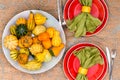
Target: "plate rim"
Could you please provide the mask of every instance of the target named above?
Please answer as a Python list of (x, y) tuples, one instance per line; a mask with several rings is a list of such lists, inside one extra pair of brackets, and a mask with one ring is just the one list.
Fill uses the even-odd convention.
[[(105, 17), (103, 21), (101, 22), (103, 23), (105, 23), (100, 25), (101, 27), (103, 25), (103, 27), (98, 31), (94, 33), (88, 35), (87, 33), (85, 36), (88, 37), (96, 35), (102, 31), (105, 27), (108, 21), (109, 15), (108, 9), (109, 11), (107, 4), (106, 5), (105, 1), (101, 0), (99, 0), (103, 7), (105, 12), (103, 13), (105, 13), (104, 17)], [(65, 11), (66, 5), (64, 8), (64, 14), (65, 16)], [(67, 1), (65, 5), (69, 4), (67, 3)], [(68, 7), (69, 9), (70, 4)], [(65, 17), (64, 20), (66, 20)], [(71, 2), (72, 3), (74, 0)], [(70, 0), (68, 0), (68, 1), (69, 1)], [(68, 15), (68, 12), (67, 13)]]
[[(63, 60), (63, 69), (65, 76), (69, 79), (70, 76), (73, 80), (74, 80), (69, 73), (67, 69), (67, 71), (69, 75), (69, 77), (67, 75), (65, 71), (64, 72), (64, 67), (68, 67), (64, 65), (65, 63), (64, 64), (65, 60), (65, 59), (68, 53), (73, 47), (83, 44), (88, 44), (93, 45), (97, 47), (99, 47), (97, 44), (90, 42), (80, 42), (82, 43), (78, 43), (72, 46), (67, 50)], [(106, 72), (105, 72), (103, 77), (101, 78), (102, 75), (98, 78), (103, 79), (104, 79), (108, 71), (108, 61), (106, 56), (104, 50), (100, 47), (100, 49), (103, 53), (104, 51), (104, 56), (106, 57), (106, 64), (107, 62), (106, 66), (107, 64), (106, 68)], [(68, 57), (66, 61), (67, 63), (68, 59)], [(69, 56), (71, 54), (70, 52)]]
[[(43, 73), (50, 70), (51, 69), (55, 67), (58, 63), (58, 61), (59, 63), (62, 58), (65, 52), (66, 46), (66, 38), (65, 33), (62, 27), (63, 26), (60, 26), (59, 22), (58, 21), (54, 16), (49, 13), (45, 11), (41, 10), (31, 9), (33, 10), (25, 10), (20, 12), (16, 14), (12, 17), (10, 19), (5, 26), (2, 33), (2, 50), (5, 57), (10, 65), (14, 68), (22, 72), (30, 74), (38, 74)], [(5, 53), (5, 48), (8, 49), (4, 46), (4, 42), (5, 34), (7, 32), (5, 32), (7, 28), (8, 24), (10, 24), (11, 21), (13, 21), (11, 20), (15, 18), (16, 19), (15, 17), (19, 16), (19, 15), (27, 12), (31, 12), (29, 11), (37, 12), (44, 13), (50, 16), (50, 17), (55, 18), (53, 19), (57, 21), (59, 26), (57, 27), (61, 27), (61, 31), (64, 35), (61, 36), (63, 36), (63, 40), (62, 38), (64, 45), (65, 43), (65, 47), (62, 49), (61, 54), (59, 57), (57, 62), (55, 63), (54, 64), (51, 68), (47, 68), (46, 70), (40, 72), (36, 72), (37, 70), (30, 71), (30, 70), (25, 69), (22, 67), (17, 63), (18, 65), (19, 66), (25, 70), (22, 70), (15, 66), (13, 62), (12, 64), (12, 62), (7, 56)], [(44, 14), (43, 13), (43, 15), (44, 15)], [(28, 72), (27, 73), (27, 71), (28, 71)], [(35, 72), (34, 73), (34, 71), (35, 71)]]

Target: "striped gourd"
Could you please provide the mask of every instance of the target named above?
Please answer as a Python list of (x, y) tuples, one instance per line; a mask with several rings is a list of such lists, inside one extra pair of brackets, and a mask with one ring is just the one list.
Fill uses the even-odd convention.
[(12, 25), (11, 27), (10, 25), (10, 32), (12, 35), (16, 35), (16, 25)]
[(29, 15), (29, 17), (27, 21), (27, 27), (29, 31), (32, 31), (35, 27), (34, 15), (32, 11), (31, 11)]
[(18, 56), (18, 50), (11, 50), (10, 53), (10, 57), (14, 60), (16, 61)]

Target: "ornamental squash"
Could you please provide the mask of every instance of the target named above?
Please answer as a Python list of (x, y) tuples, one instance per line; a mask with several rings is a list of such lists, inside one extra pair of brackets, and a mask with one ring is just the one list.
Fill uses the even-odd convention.
[(12, 35), (9, 35), (5, 37), (4, 40), (4, 46), (9, 49), (12, 50), (16, 49), (18, 45), (18, 40), (16, 36)]
[(47, 28), (46, 32), (49, 33), (50, 38), (52, 38), (54, 34), (55, 28), (51, 27), (50, 27), (48, 28)]
[(22, 67), (28, 70), (36, 70), (40, 69), (42, 65), (41, 62), (39, 62), (35, 60), (30, 60), (32, 61), (29, 61), (25, 64), (21, 64)]
[(60, 32), (56, 30), (55, 29), (54, 34), (52, 40), (52, 45), (55, 46), (60, 46), (60, 45), (62, 41), (60, 36)]
[(25, 24), (26, 24), (26, 19), (22, 17), (20, 19), (19, 17), (16, 21), (16, 25)]
[(34, 17), (35, 21), (36, 24), (39, 25), (44, 24), (46, 21), (46, 17), (39, 13), (35, 13)]
[(46, 53), (38, 53), (35, 55), (35, 59), (39, 62), (44, 62)]
[(44, 62), (48, 62), (52, 60), (52, 57), (50, 53), (47, 49), (44, 49), (43, 53), (46, 53), (45, 57)]
[(28, 48), (20, 48), (19, 53), (23, 53), (28, 55), (29, 57), (29, 52)]
[(35, 54), (39, 53), (43, 51), (43, 46), (39, 44), (34, 44), (30, 47), (30, 51), (32, 55), (37, 55)]
[(64, 44), (62, 43), (61, 42), (60, 46), (54, 47), (53, 46), (50, 50), (51, 55), (54, 56), (58, 56), (59, 55), (61, 50), (64, 48)]
[(38, 37), (33, 37), (33, 44), (41, 44), (41, 43), (38, 39)]
[(26, 35), (28, 31), (27, 26), (23, 24), (21, 24), (17, 26), (16, 31), (17, 37), (20, 38), (22, 36)]
[(42, 41), (43, 47), (46, 49), (48, 49), (52, 47), (52, 44), (50, 39), (49, 39)]
[(14, 49), (16, 50), (11, 50), (10, 53), (10, 57), (14, 60), (16, 61), (19, 53), (18, 50)]
[(30, 11), (29, 17), (27, 21), (27, 27), (29, 31), (32, 31), (35, 27), (34, 15), (32, 11)]
[(46, 31), (46, 27), (42, 25), (38, 25), (33, 29), (32, 33), (35, 35), (38, 35)]
[(19, 64), (26, 64), (28, 61), (28, 55), (23, 53), (20, 53), (18, 56), (17, 60)]
[(20, 46), (18, 47), (23, 47), (21, 46), (26, 47), (30, 47), (32, 44), (32, 38), (33, 37), (29, 36), (25, 35), (27, 36), (22, 36), (19, 40), (19, 44)]
[(45, 33), (40, 33), (42, 34), (38, 35), (38, 39), (41, 41), (48, 40), (50, 37), (48, 33), (47, 32), (43, 32)]
[(12, 35), (16, 35), (16, 25), (12, 25), (11, 27), (10, 25), (10, 32)]

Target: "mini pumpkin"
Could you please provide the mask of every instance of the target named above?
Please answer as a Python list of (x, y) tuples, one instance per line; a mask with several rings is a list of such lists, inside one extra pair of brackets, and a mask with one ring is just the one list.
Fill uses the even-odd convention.
[(28, 31), (27, 26), (25, 24), (21, 24), (17, 26), (16, 31), (17, 37), (20, 38), (22, 36), (26, 35)]
[(16, 36), (12, 35), (9, 35), (5, 37), (4, 40), (4, 46), (9, 49), (12, 50), (16, 49), (18, 45), (18, 40)]
[(28, 35), (21, 37), (19, 40), (19, 47), (30, 47), (32, 44), (32, 37), (30, 36), (26, 36)]
[(30, 51), (32, 55), (37, 55), (35, 54), (39, 53), (43, 51), (43, 46), (40, 44), (34, 44), (30, 47)]
[(25, 24), (26, 24), (26, 19), (22, 17), (20, 19), (19, 17), (16, 21), (16, 25)]
[(28, 55), (23, 53), (21, 53), (18, 55), (18, 59), (17, 60), (19, 64), (26, 64), (28, 61)]

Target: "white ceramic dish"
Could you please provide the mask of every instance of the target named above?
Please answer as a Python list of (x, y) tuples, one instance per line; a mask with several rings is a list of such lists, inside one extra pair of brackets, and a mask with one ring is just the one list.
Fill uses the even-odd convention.
[(27, 19), (29, 15), (30, 11), (32, 11), (34, 13), (38, 12), (42, 14), (47, 17), (47, 20), (45, 24), (46, 27), (51, 27), (49, 26), (55, 27), (58, 31), (59, 29), (62, 40), (63, 43), (66, 44), (66, 41), (64, 32), (62, 27), (60, 26), (58, 21), (51, 15), (46, 12), (39, 10), (26, 10), (28, 11), (24, 11), (16, 15), (9, 21), (5, 27), (4, 32), (3, 30), (2, 41), (2, 47), (4, 54), (7, 59), (9, 63), (17, 69), (21, 71), (26, 73), (33, 74), (42, 73), (49, 70), (55, 66), (60, 60), (64, 54), (65, 48), (63, 49), (58, 57), (53, 57), (51, 61), (46, 63), (43, 63), (41, 68), (39, 70), (31, 71), (23, 68), (18, 64), (19, 63), (15, 61), (10, 58), (10, 54), (9, 53), (10, 51), (6, 48), (4, 46), (3, 41), (5, 37), (6, 36), (10, 34), (10, 33), (9, 29), (11, 25), (15, 24), (16, 20), (20, 17), (23, 17)]

